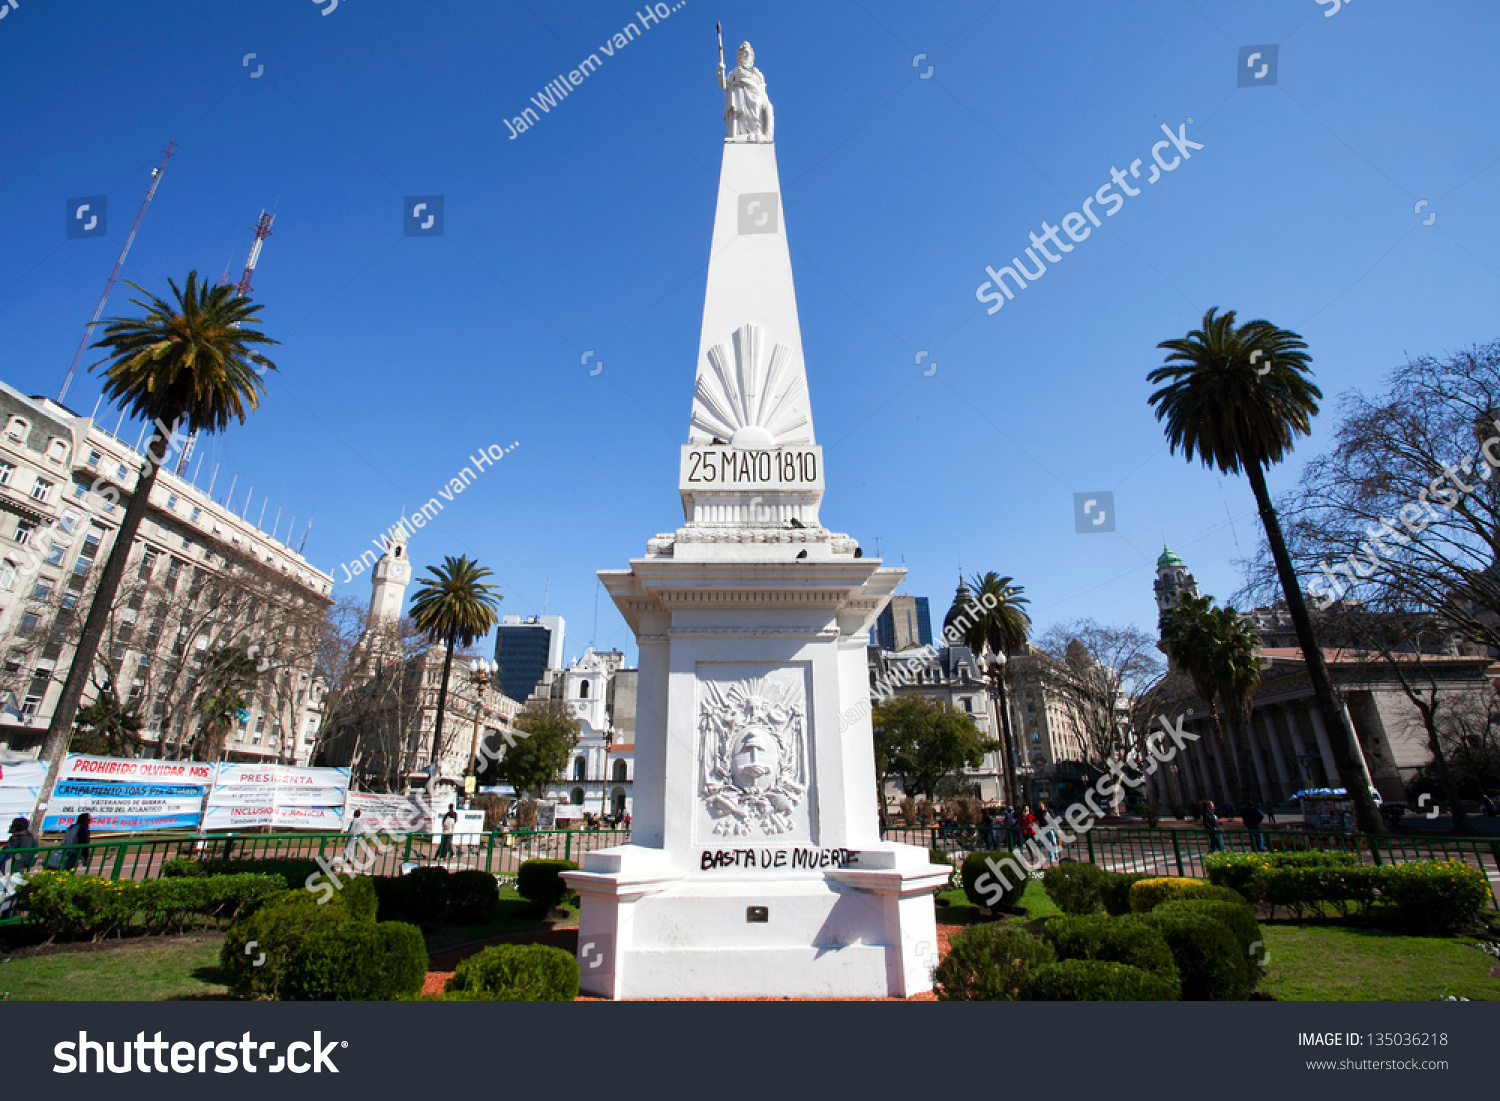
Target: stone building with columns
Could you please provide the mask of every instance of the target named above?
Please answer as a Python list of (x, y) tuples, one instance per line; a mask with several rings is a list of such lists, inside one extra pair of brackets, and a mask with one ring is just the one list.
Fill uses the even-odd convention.
[[(1337, 695), (1357, 737), (1365, 771), (1384, 801), (1406, 801), (1406, 789), (1432, 759), (1421, 714), (1402, 686), (1402, 677), (1419, 693), (1437, 692), (1440, 722), (1450, 723), (1465, 715), (1486, 721), (1496, 698), (1494, 681), (1500, 666), (1485, 654), (1467, 653), (1455, 644), (1445, 653), (1393, 653), (1389, 659), (1377, 652), (1327, 647), (1323, 654)], [(1249, 725), (1248, 763), (1252, 771), (1252, 789), (1265, 804), (1281, 805), (1306, 788), (1342, 786), (1329, 736), (1317, 705), (1303, 652), (1288, 636), (1290, 625), (1282, 605), (1249, 613), (1264, 645), (1258, 652), (1266, 663)], [(1213, 742), (1209, 712), (1203, 701), (1190, 693), (1168, 704), (1169, 717), (1185, 716), (1184, 729), (1200, 736), (1151, 778), (1150, 796), (1159, 804), (1188, 807), (1208, 798), (1225, 805), (1239, 802), (1238, 793), (1230, 791), (1225, 767)], [(1162, 569), (1187, 571), (1178, 558)], [(1231, 753), (1238, 753), (1226, 724)]]
[(547, 798), (559, 804), (559, 817), (582, 817), (583, 813), (632, 814), (631, 792), (634, 769), (637, 669), (626, 668), (624, 654), (617, 650), (597, 651), (590, 647), (566, 669), (548, 670), (527, 703), (562, 702), (579, 726), (579, 740), (564, 774), (548, 789)]

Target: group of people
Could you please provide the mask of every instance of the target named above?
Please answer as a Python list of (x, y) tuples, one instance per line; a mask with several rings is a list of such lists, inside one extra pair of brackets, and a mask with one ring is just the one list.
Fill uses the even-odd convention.
[[(1251, 802), (1242, 808), (1239, 815), (1250, 835), (1251, 851), (1266, 851), (1267, 845), (1262, 826), (1269, 816), (1257, 803)], [(1222, 823), (1216, 811), (1216, 804), (1211, 800), (1205, 800), (1201, 805), (1199, 819), (1208, 835), (1210, 853), (1223, 851)]]
[(614, 829), (630, 829), (630, 815), (623, 812), (613, 814), (599, 815), (588, 812), (584, 812), (584, 829), (589, 830)]

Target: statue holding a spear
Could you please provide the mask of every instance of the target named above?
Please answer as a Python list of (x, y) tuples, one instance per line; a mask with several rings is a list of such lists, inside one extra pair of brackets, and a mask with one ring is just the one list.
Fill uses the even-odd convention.
[(718, 82), (725, 93), (725, 107), (726, 141), (773, 142), (773, 109), (767, 96), (764, 76), (754, 65), (754, 52), (748, 42), (741, 42), (737, 52), (738, 66), (726, 75), (723, 53), (721, 24), (716, 24), (719, 40)]

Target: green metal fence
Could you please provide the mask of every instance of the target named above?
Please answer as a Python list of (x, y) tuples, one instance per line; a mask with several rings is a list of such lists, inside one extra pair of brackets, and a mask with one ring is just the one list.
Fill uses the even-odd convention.
[[(1375, 835), (1326, 833), (1297, 830), (1224, 830), (1217, 834), (1219, 845), (1228, 852), (1330, 850), (1353, 852), (1362, 864), (1374, 865), (1425, 860), (1459, 860), (1484, 873), (1490, 884), (1493, 908), (1500, 909), (1500, 838), (1480, 837)], [(1092, 863), (1112, 871), (1156, 873), (1165, 876), (1204, 877), (1203, 858), (1214, 850), (1214, 836), (1202, 829), (1155, 829), (1095, 827), (1067, 844), (1057, 844), (1055, 857), (1037, 830), (1037, 845), (1044, 856)], [(882, 838), (937, 849), (957, 859), (971, 852), (1018, 848), (1025, 841), (1018, 827), (901, 827), (882, 830)]]

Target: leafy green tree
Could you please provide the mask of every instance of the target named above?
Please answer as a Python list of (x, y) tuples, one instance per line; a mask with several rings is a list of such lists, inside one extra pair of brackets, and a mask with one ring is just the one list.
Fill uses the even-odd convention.
[(1198, 695), (1208, 706), (1213, 740), (1218, 757), (1224, 769), (1228, 792), (1234, 797), (1240, 790), (1240, 779), (1236, 756), (1230, 752), (1220, 708), (1226, 701), (1230, 676), (1229, 649), (1225, 620), (1211, 597), (1184, 593), (1162, 619), (1162, 640), (1172, 661), (1190, 678)]
[(1216, 308), (1208, 310), (1200, 328), (1157, 346), (1169, 352), (1164, 364), (1146, 376), (1157, 388), (1148, 399), (1164, 429), (1171, 450), (1226, 473), (1245, 473), (1255, 497), (1284, 596), (1302, 650), (1320, 714), (1331, 743), (1340, 777), (1352, 802), (1360, 829), (1371, 834), (1386, 831), (1370, 793), (1355, 735), (1339, 705), (1265, 481), (1265, 470), (1290, 453), (1296, 436), (1310, 434), (1310, 419), (1317, 414), (1321, 392), (1311, 381), (1310, 359), (1301, 336), (1257, 319), (1238, 327), (1234, 310), (1218, 316)]
[(411, 605), (410, 616), (415, 625), (433, 642), (443, 642), (445, 650), (431, 755), (432, 777), (429, 790), (435, 786), (439, 772), (442, 736), (453, 655), (456, 643), (469, 647), (498, 622), (498, 603), (503, 598), (483, 579), (492, 575), (491, 571), (465, 556), (447, 556), (442, 566), (428, 568), (430, 577), (423, 579)]
[[(112, 318), (96, 346), (110, 351), (104, 371), (104, 396), (135, 418), (156, 426), (92, 601), (43, 744), (42, 755), (52, 762), (39, 800), (46, 803), (68, 746), (77, 713), (140, 525), (146, 514), (149, 497), (177, 434), (218, 433), (256, 409), (264, 390), (261, 375), (276, 365), (251, 348), (279, 343), (257, 330), (259, 307), (227, 287), (198, 282), (196, 272), (191, 272), (182, 291), (169, 280), (175, 303), (148, 295), (146, 301), (131, 300), (145, 312), (144, 318)], [(118, 492), (108, 485), (100, 494), (112, 498)]]
[(95, 701), (77, 712), (75, 723), (75, 732), (69, 747), (75, 752), (107, 756), (133, 756), (141, 743), (140, 733), (143, 723), (134, 710), (122, 706), (111, 683), (100, 691)]
[[(1015, 758), (1018, 748), (1013, 732), (1008, 703), (1008, 658), (1025, 651), (1032, 625), (1024, 606), (1030, 602), (1022, 594), (1025, 587), (1013, 585), (1013, 579), (991, 571), (961, 583), (958, 596), (944, 619), (945, 636), (951, 626), (956, 629), (964, 644), (974, 653), (996, 693), (1004, 741), (1002, 756), (1005, 767), (1008, 801), (1013, 805), (1019, 802), (1015, 770)], [(982, 660), (986, 650), (1000, 659), (986, 666)]]
[(939, 781), (948, 774), (966, 767), (979, 767), (983, 762), (984, 754), (997, 748), (999, 742), (984, 737), (969, 716), (955, 710), (944, 701), (917, 694), (896, 696), (875, 706), (872, 716), (877, 769), (882, 778), (898, 774), (904, 792), (909, 796), (921, 793), (933, 798)]
[(492, 778), (512, 785), (518, 793), (529, 793), (539, 798), (545, 795), (546, 787), (563, 775), (579, 739), (580, 725), (561, 704), (536, 705), (521, 714), (513, 723), (516, 740), (506, 748), (502, 756), (486, 767)]
[(248, 709), (247, 693), (253, 690), (258, 679), (257, 662), (244, 647), (222, 646), (213, 651), (205, 660), (199, 701), (196, 708), (202, 722), (192, 745), (192, 758), (209, 761), (221, 759), (226, 742), (240, 711)]

